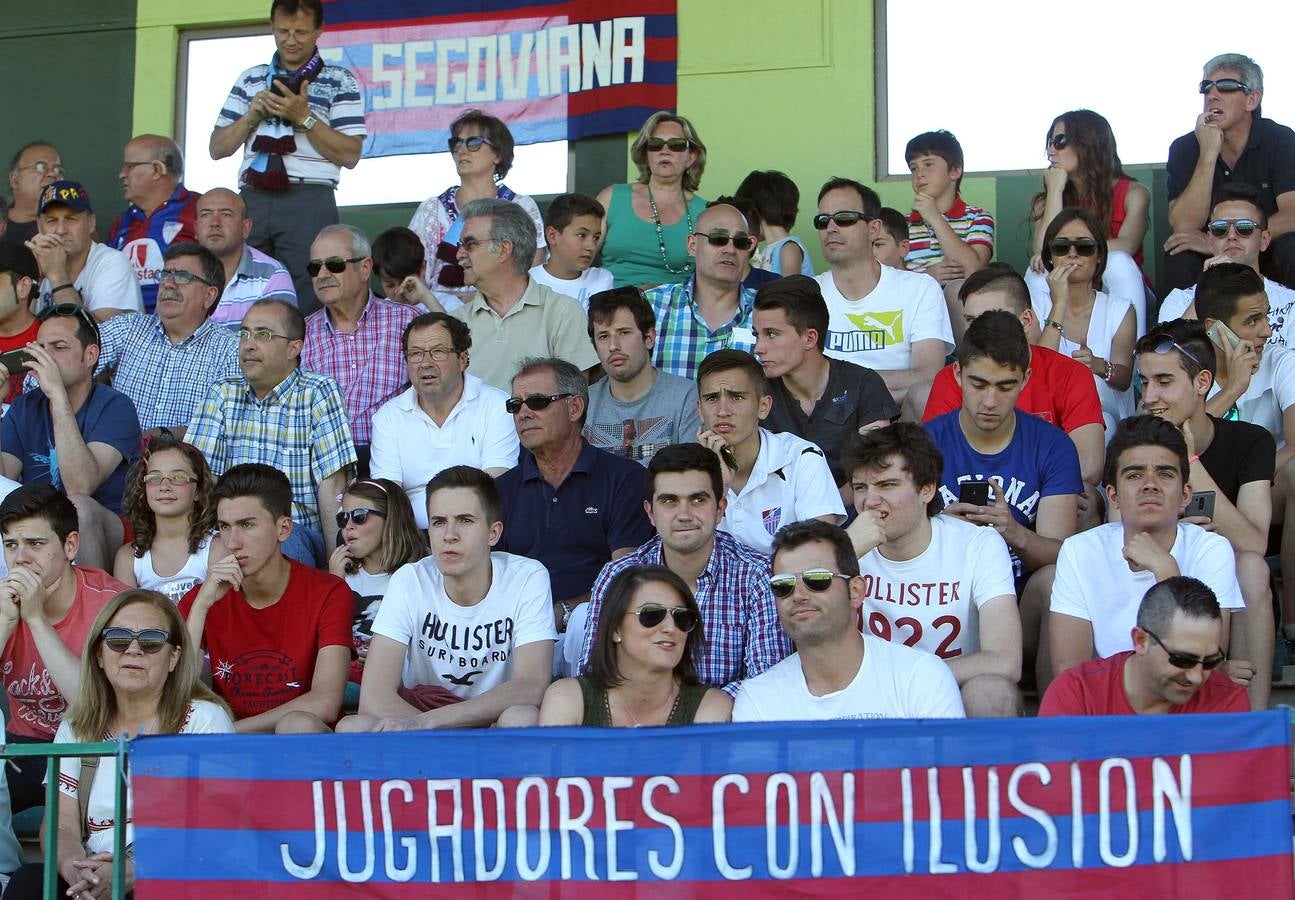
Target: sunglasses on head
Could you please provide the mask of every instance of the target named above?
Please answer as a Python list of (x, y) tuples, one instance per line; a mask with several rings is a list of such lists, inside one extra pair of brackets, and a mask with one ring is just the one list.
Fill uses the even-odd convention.
[(743, 233), (732, 235), (721, 232), (704, 233), (696, 232), (693, 236), (704, 237), (711, 246), (722, 247), (731, 242), (736, 250), (743, 251), (751, 249), (756, 243), (754, 238)]
[(484, 145), (492, 147), (496, 146), (488, 139), (481, 136), (470, 136), (465, 138), (461, 137), (451, 137), (448, 141), (448, 147), (451, 152), (456, 151), (460, 146), (464, 146), (468, 151), (474, 152)]
[(1209, 233), (1216, 238), (1224, 238), (1233, 226), (1240, 237), (1250, 237), (1259, 227), (1258, 223), (1252, 219), (1241, 218), (1239, 219), (1221, 219), (1210, 221), (1207, 226)]
[(1047, 142), (1047, 146), (1055, 150), (1061, 150), (1068, 146), (1068, 139), (1065, 133), (1050, 136)]
[(348, 264), (361, 261), (366, 257), (359, 257), (345, 258), (333, 256), (321, 260), (317, 259), (310, 260), (306, 266), (308, 274), (312, 277), (317, 276), (322, 268), (326, 268), (330, 273), (339, 274), (345, 270)]
[(375, 509), (360, 507), (349, 511), (343, 510), (339, 510), (336, 515), (336, 523), (338, 528), (343, 528), (349, 520), (358, 526), (364, 524), (369, 516), (372, 515), (383, 517), (383, 513)]
[(1225, 655), (1220, 651), (1207, 657), (1202, 657), (1170, 650), (1157, 635), (1147, 629), (1141, 629), (1150, 637), (1167, 653), (1169, 663), (1176, 668), (1189, 671), (1199, 665), (1205, 671), (1209, 671), (1215, 668), (1225, 660)]
[(667, 139), (659, 138), (650, 138), (646, 140), (644, 147), (649, 151), (658, 152), (664, 149), (668, 149), (673, 152), (683, 152), (689, 149), (691, 145), (690, 141), (685, 138), (671, 138)]
[(96, 335), (99, 335), (99, 327), (96, 321), (83, 305), (75, 303), (65, 302), (54, 304), (43, 309), (35, 317), (40, 322), (44, 322), (51, 318), (58, 317), (74, 317), (89, 325)]
[(531, 395), (524, 398), (513, 397), (508, 399), (505, 404), (507, 412), (514, 415), (518, 413), (523, 405), (534, 411), (544, 410), (554, 402), (573, 397), (571, 392), (549, 395)]
[(1168, 336), (1164, 336), (1143, 348), (1142, 352), (1149, 351), (1159, 355), (1167, 353), (1171, 350), (1176, 350), (1194, 363), (1200, 369), (1206, 368), (1196, 356)]
[(825, 592), (831, 585), (834, 578), (841, 578), (848, 581), (852, 576), (833, 572), (827, 569), (815, 568), (799, 573), (782, 573), (776, 574), (770, 578), (770, 586), (771, 592), (776, 599), (785, 599), (793, 594), (797, 577), (811, 590), (817, 593)]
[(142, 652), (148, 654), (154, 654), (161, 650), (170, 640), (171, 636), (168, 631), (161, 629), (145, 629), (138, 631), (117, 627), (103, 629), (102, 635), (103, 642), (106, 647), (114, 652), (123, 653), (127, 651), (133, 642), (137, 641)]
[(1234, 78), (1225, 78), (1214, 80), (1206, 79), (1201, 81), (1199, 85), (1199, 92), (1202, 94), (1207, 94), (1211, 88), (1215, 88), (1221, 93), (1231, 93), (1239, 91), (1249, 93), (1250, 89), (1246, 83)]
[(816, 214), (812, 220), (815, 230), (825, 230), (828, 226), (829, 222), (833, 222), (840, 227), (849, 227), (860, 221), (869, 221), (875, 218), (863, 212), (846, 210), (829, 214), (825, 213)]
[(1081, 257), (1091, 257), (1097, 253), (1097, 242), (1091, 238), (1080, 238), (1076, 239), (1056, 238), (1049, 242), (1048, 246), (1051, 253), (1054, 257), (1063, 257), (1069, 255), (1069, 251), (1073, 248), (1076, 254)]
[(640, 607), (636, 614), (638, 620), (641, 626), (648, 629), (657, 627), (665, 620), (667, 613), (672, 617), (675, 627), (685, 633), (689, 633), (696, 627), (698, 619), (695, 612), (685, 607), (677, 607), (668, 609), (660, 604), (648, 603)]

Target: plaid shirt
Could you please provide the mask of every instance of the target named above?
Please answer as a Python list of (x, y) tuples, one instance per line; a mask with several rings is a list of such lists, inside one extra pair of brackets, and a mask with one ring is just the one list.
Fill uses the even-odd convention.
[[(701, 683), (718, 687), (735, 697), (742, 679), (755, 677), (787, 656), (792, 648), (781, 626), (769, 584), (770, 558), (740, 543), (724, 531), (716, 531), (711, 557), (699, 578), (695, 597), (701, 612), (705, 641), (704, 656), (695, 662)], [(584, 637), (585, 649), (577, 670), (584, 673), (593, 648), (601, 606), (610, 583), (621, 571), (636, 565), (664, 565), (662, 538), (658, 535), (631, 553), (605, 565), (592, 587)]]
[(177, 344), (172, 343), (156, 315), (128, 314), (113, 317), (100, 324), (101, 352), (95, 375), (113, 368), (112, 386), (132, 399), (137, 409), (142, 429), (185, 427), (190, 422), (196, 409), (208, 395), (216, 382), (241, 375), (238, 359), (238, 341), (229, 331), (208, 318), (189, 337)]
[(326, 309), (321, 308), (307, 318), (301, 364), (304, 369), (328, 376), (337, 382), (343, 393), (354, 440), (357, 445), (366, 446), (371, 443), (373, 413), (384, 403), (410, 385), (402, 349), (402, 337), (405, 326), (422, 311), (421, 307), (396, 303), (371, 294), (354, 332), (348, 333), (333, 328)]
[(256, 398), (243, 375), (218, 382), (193, 417), (186, 439), (204, 453), (214, 475), (220, 476), (232, 466), (244, 463), (263, 463), (285, 472), (293, 486), (293, 521), (319, 531), (317, 485), (326, 478), (357, 462), (341, 393), (332, 378), (295, 369), (261, 401)]
[(712, 332), (692, 300), (696, 276), (680, 284), (662, 285), (645, 292), (655, 314), (657, 334), (653, 363), (657, 368), (695, 381), (700, 362), (710, 353), (720, 349), (736, 349), (753, 353), (756, 340), (751, 321), (756, 291), (745, 287), (740, 289), (739, 308), (734, 320)]

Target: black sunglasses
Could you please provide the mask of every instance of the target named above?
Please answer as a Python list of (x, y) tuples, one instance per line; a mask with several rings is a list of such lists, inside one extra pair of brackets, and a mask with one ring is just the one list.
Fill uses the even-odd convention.
[(1221, 650), (1207, 657), (1202, 657), (1170, 650), (1155, 633), (1145, 628), (1141, 629), (1154, 640), (1166, 653), (1170, 664), (1176, 668), (1189, 671), (1199, 665), (1205, 671), (1209, 671), (1215, 668), (1225, 660), (1225, 655)]
[(326, 268), (330, 273), (339, 274), (345, 270), (348, 264), (361, 261), (366, 257), (359, 257), (345, 258), (333, 256), (322, 260), (312, 259), (306, 265), (307, 272), (312, 277), (317, 276), (322, 268)]
[(369, 515), (373, 515), (383, 517), (384, 513), (375, 509), (360, 507), (349, 511), (343, 510), (339, 510), (336, 515), (336, 523), (338, 528), (344, 528), (349, 520), (358, 526), (362, 525), (366, 522)]
[(657, 138), (650, 138), (645, 141), (644, 147), (649, 151), (658, 152), (664, 149), (668, 149), (673, 152), (684, 152), (690, 148), (691, 142), (685, 138), (671, 138), (667, 139)]
[(731, 242), (738, 251), (747, 251), (756, 244), (755, 239), (748, 235), (741, 233), (734, 235), (723, 233), (704, 233), (696, 232), (693, 236), (704, 237), (711, 246), (722, 247)]
[(857, 211), (839, 211), (831, 214), (823, 213), (815, 215), (812, 221), (815, 229), (824, 231), (828, 226), (829, 222), (833, 222), (840, 227), (849, 227), (860, 221), (869, 221), (875, 218), (863, 212)]
[(664, 621), (668, 612), (672, 618), (676, 628), (685, 633), (689, 633), (696, 627), (698, 620), (697, 613), (685, 607), (667, 608), (658, 604), (648, 603), (640, 607), (636, 615), (641, 626), (647, 629), (655, 628)]
[(1056, 238), (1048, 243), (1048, 247), (1053, 257), (1063, 257), (1069, 255), (1069, 251), (1073, 248), (1076, 254), (1081, 257), (1091, 257), (1097, 253), (1097, 242), (1091, 238), (1080, 238), (1076, 239)]
[(117, 627), (104, 629), (101, 635), (105, 646), (114, 652), (123, 653), (128, 650), (132, 642), (137, 641), (142, 652), (146, 654), (154, 654), (160, 651), (170, 640), (171, 636), (168, 631), (161, 629), (145, 629), (138, 631)]
[(1250, 89), (1246, 83), (1234, 78), (1225, 78), (1214, 80), (1207, 79), (1201, 81), (1199, 85), (1199, 92), (1202, 94), (1207, 94), (1211, 88), (1215, 88), (1221, 93), (1231, 93), (1239, 91), (1249, 94)]
[(776, 599), (785, 599), (793, 594), (797, 577), (811, 590), (817, 593), (825, 592), (831, 585), (834, 578), (841, 578), (848, 581), (852, 576), (833, 572), (827, 569), (817, 568), (807, 570), (801, 573), (780, 573), (771, 577), (769, 583), (771, 592)]
[(1230, 228), (1235, 227), (1238, 235), (1242, 237), (1249, 237), (1259, 228), (1258, 223), (1252, 219), (1242, 218), (1238, 219), (1221, 219), (1210, 221), (1207, 225), (1209, 233), (1216, 238), (1224, 238), (1228, 233)]
[(482, 145), (494, 147), (495, 145), (487, 138), (480, 136), (470, 136), (465, 138), (457, 137), (451, 137), (448, 141), (448, 147), (451, 152), (455, 151), (461, 146), (465, 146), (468, 151), (473, 152), (477, 151)]
[(64, 302), (54, 304), (43, 309), (35, 317), (40, 322), (44, 322), (53, 317), (71, 317), (78, 318), (89, 326), (98, 338), (100, 332), (98, 324), (82, 304)]
[(1066, 133), (1063, 133), (1050, 136), (1046, 143), (1047, 146), (1055, 150), (1061, 150), (1068, 146), (1068, 139)]
[(550, 395), (531, 395), (524, 398), (513, 397), (508, 399), (505, 404), (507, 412), (514, 415), (518, 413), (523, 405), (534, 411), (539, 411), (545, 409), (555, 401), (571, 398), (573, 394), (569, 392)]
[(1151, 344), (1147, 338), (1143, 338), (1144, 347), (1138, 352), (1145, 352), (1149, 351), (1159, 355), (1167, 353), (1171, 350), (1176, 350), (1194, 363), (1200, 369), (1206, 368), (1202, 362), (1193, 354), (1168, 336), (1163, 336)]

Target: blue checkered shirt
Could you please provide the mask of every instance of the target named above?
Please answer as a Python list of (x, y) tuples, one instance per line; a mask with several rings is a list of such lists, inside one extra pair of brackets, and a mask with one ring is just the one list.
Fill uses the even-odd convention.
[(357, 462), (342, 394), (333, 378), (296, 369), (259, 401), (242, 375), (217, 383), (195, 414), (185, 438), (203, 452), (214, 474), (220, 476), (232, 466), (245, 463), (262, 463), (286, 473), (293, 487), (293, 521), (322, 532), (318, 511), (317, 487), (324, 479)]
[(756, 343), (751, 321), (756, 291), (746, 287), (740, 288), (739, 309), (733, 320), (714, 331), (710, 329), (693, 302), (695, 276), (684, 283), (659, 286), (647, 291), (646, 296), (654, 311), (657, 335), (653, 358), (653, 365), (660, 370), (694, 380), (701, 362), (709, 353), (722, 349), (736, 349), (752, 353)]
[[(700, 609), (705, 641), (704, 655), (695, 662), (701, 683), (721, 688), (734, 697), (743, 679), (757, 676), (790, 654), (792, 648), (781, 626), (769, 584), (770, 558), (740, 543), (725, 532), (717, 531), (711, 557), (698, 579), (696, 600)], [(662, 539), (657, 535), (634, 551), (605, 565), (592, 587), (585, 627), (584, 652), (576, 671), (583, 673), (589, 661), (597, 630), (598, 618), (607, 589), (617, 574), (635, 565), (665, 565)]]

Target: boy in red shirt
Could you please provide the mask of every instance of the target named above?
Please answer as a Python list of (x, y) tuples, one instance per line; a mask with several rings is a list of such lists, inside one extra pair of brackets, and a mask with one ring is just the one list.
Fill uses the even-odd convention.
[[(36, 340), (39, 324), (32, 313), (31, 302), (37, 292), (40, 276), (36, 261), (30, 250), (25, 245), (0, 242), (0, 353), (19, 349)], [(20, 366), (13, 366), (11, 371), (7, 370), (7, 383), (1, 388), (0, 401), (8, 404), (20, 393), (23, 379), (28, 371)]]

